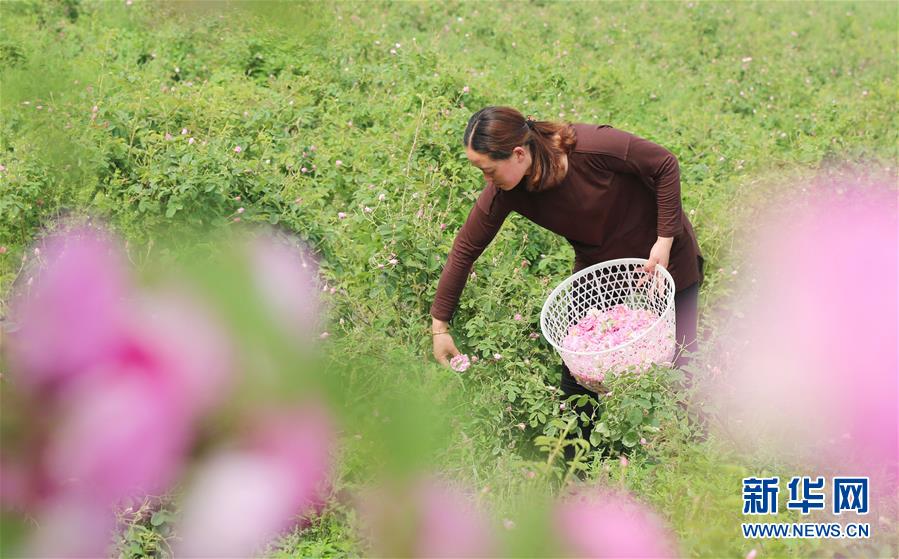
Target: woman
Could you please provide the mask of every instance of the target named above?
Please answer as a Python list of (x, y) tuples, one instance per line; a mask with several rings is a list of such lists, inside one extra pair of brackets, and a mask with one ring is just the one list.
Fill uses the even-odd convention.
[[(703, 262), (693, 229), (681, 206), (679, 168), (676, 158), (663, 147), (607, 125), (567, 124), (533, 120), (508, 107), (486, 107), (471, 116), (462, 139), (469, 161), (483, 172), (487, 184), (457, 236), (440, 279), (431, 311), (434, 356), (442, 365), (458, 354), (448, 325), (473, 264), (496, 235), (507, 215), (514, 211), (545, 228), (566, 237), (575, 250), (574, 272), (599, 262), (617, 258), (647, 257), (649, 272), (659, 264), (669, 271), (675, 282), (676, 339), (687, 351), (695, 350), (698, 295)], [(577, 384), (563, 363), (561, 383), (562, 395), (595, 394)], [(679, 351), (675, 366), (683, 365), (688, 357)]]

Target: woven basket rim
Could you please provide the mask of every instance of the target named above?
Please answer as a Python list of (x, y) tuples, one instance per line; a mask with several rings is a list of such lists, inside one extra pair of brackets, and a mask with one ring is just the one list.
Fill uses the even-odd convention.
[(674, 281), (668, 270), (659, 264), (655, 268), (660, 271), (666, 282), (671, 284), (672, 288), (667, 299), (665, 309), (654, 323), (645, 329), (640, 335), (624, 343), (608, 349), (597, 351), (576, 352), (563, 348), (552, 340), (547, 334), (546, 316), (549, 304), (558, 294), (562, 289), (577, 279), (596, 270), (617, 265), (646, 264), (649, 260), (641, 258), (621, 258), (605, 261), (592, 265), (580, 271), (570, 275), (556, 286), (546, 299), (542, 307), (540, 317), (541, 332), (543, 336), (553, 347), (557, 352), (572, 356), (599, 356), (620, 350), (638, 341), (655, 328), (663, 320), (674, 304)]

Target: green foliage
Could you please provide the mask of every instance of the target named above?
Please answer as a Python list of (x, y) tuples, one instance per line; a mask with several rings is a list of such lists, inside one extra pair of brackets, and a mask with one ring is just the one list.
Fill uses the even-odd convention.
[(612, 376), (606, 383), (611, 392), (602, 398), (603, 413), (590, 436), (590, 441), (595, 445), (605, 444), (627, 452), (651, 443), (655, 436), (677, 421), (677, 383), (683, 376), (679, 371), (655, 367), (644, 374), (623, 374), (619, 376)]

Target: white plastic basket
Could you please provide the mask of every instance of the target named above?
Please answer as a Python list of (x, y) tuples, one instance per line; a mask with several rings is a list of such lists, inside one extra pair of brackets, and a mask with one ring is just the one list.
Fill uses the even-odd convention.
[[(627, 258), (601, 262), (571, 275), (553, 290), (543, 305), (540, 322), (543, 335), (560, 355), (577, 383), (596, 392), (607, 374), (620, 374), (628, 371), (641, 372), (654, 363), (669, 364), (675, 356), (675, 317), (674, 306), (675, 284), (669, 272), (658, 265), (652, 275), (644, 271), (645, 259)], [(659, 317), (651, 326), (631, 337), (628, 341), (601, 351), (578, 352), (565, 349), (562, 344), (571, 327), (575, 325), (592, 309), (606, 311), (619, 304), (624, 304), (633, 309), (646, 309)]]

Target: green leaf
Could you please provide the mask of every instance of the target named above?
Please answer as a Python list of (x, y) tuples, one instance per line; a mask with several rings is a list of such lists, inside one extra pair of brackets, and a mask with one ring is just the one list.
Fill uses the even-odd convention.
[(642, 422), (643, 416), (642, 409), (634, 408), (629, 411), (627, 416), (628, 422), (631, 426), (637, 426)]
[(154, 513), (151, 518), (151, 526), (158, 527), (165, 523), (170, 521), (172, 518), (168, 511), (161, 510)]
[(637, 443), (639, 439), (637, 433), (633, 430), (626, 433), (622, 439), (622, 443), (627, 447), (634, 447)]

